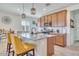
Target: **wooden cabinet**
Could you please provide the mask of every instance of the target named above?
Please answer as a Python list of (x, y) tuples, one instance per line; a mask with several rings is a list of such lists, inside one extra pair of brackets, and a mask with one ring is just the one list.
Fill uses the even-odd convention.
[(66, 43), (65, 39), (65, 35), (57, 35), (55, 39), (55, 44), (63, 47), (66, 46), (65, 41)]
[(44, 23), (48, 23), (48, 19), (47, 15), (43, 17), (45, 17)]
[(52, 19), (52, 27), (56, 27), (57, 25), (57, 14), (56, 13), (51, 15)]
[(54, 43), (55, 37), (49, 37), (47, 40), (47, 55), (50, 56), (54, 54)]
[(48, 19), (48, 23), (51, 27), (52, 25), (52, 19), (51, 14), (47, 16), (49, 17), (46, 19)]
[(44, 26), (44, 18), (45, 20), (44, 15), (42, 18), (41, 16), (40, 22), (40, 26)]
[(66, 16), (67, 12), (68, 11), (64, 10), (56, 13), (55, 13), (44, 16), (40, 18), (40, 26), (44, 26), (45, 22), (46, 23), (50, 24), (50, 27), (52, 24), (52, 27), (57, 27), (55, 26), (60, 27), (66, 27), (66, 21), (67, 23), (66, 18), (67, 14)]
[(62, 11), (57, 13), (58, 25), (59, 27), (63, 27), (66, 26), (66, 11)]

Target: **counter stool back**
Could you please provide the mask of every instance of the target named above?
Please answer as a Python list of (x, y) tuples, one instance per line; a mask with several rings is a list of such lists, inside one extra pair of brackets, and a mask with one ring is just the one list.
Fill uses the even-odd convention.
[(28, 55), (28, 52), (33, 51), (33, 57), (35, 55), (34, 52), (34, 50), (35, 46), (33, 45), (24, 43), (17, 35), (13, 34), (11, 34), (12, 42), (13, 47), (15, 55), (19, 56), (19, 55), (23, 56), (24, 55)]
[(11, 33), (9, 31), (7, 34), (6, 32), (7, 40), (7, 49), (8, 55), (9, 57), (11, 52), (12, 52), (11, 48), (12, 49), (11, 37)]

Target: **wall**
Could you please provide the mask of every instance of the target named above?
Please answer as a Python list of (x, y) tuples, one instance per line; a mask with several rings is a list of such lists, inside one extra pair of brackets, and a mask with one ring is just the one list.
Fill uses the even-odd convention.
[[(77, 39), (76, 34), (76, 27), (74, 28), (70, 28), (70, 33), (71, 45), (73, 45), (75, 40)], [(70, 12), (70, 20), (71, 18), (74, 22), (74, 27), (76, 23), (75, 16), (74, 12)]]
[(75, 29), (74, 33), (75, 32), (73, 35), (75, 36), (74, 41), (77, 40), (79, 40), (79, 9), (77, 10), (75, 10), (70, 13), (73, 13), (73, 17), (75, 26), (74, 31)]
[[(79, 22), (79, 21), (76, 20), (77, 17), (75, 13), (71, 14), (71, 12), (76, 10), (79, 9), (79, 4), (78, 4), (68, 7), (68, 11), (70, 12), (70, 17), (73, 18), (75, 27), (74, 29), (72, 28), (70, 28), (70, 45), (73, 45), (75, 40), (77, 40), (79, 36), (78, 37), (79, 34), (76, 33), (78, 33), (76, 25), (77, 27)], [(78, 13), (78, 12), (77, 11), (77, 13)]]
[[(23, 31), (23, 26), (22, 28), (21, 22), (24, 20), (20, 18), (22, 17), (21, 16), (9, 13), (1, 11), (0, 12), (0, 29), (4, 29), (3, 28), (6, 30), (10, 30), (10, 28), (15, 31)], [(2, 17), (4, 16), (9, 16), (11, 19), (11, 23), (10, 24), (6, 24), (2, 23)], [(26, 22), (29, 22), (31, 27), (32, 27), (32, 20), (34, 19), (35, 21), (35, 18), (27, 17), (28, 18), (24, 19)]]
[(79, 40), (79, 13), (76, 13), (75, 16), (76, 23), (75, 21), (76, 24), (75, 26), (76, 28), (76, 40)]
[[(21, 23), (21, 19), (20, 16), (8, 13), (0, 11), (0, 29), (1, 29), (5, 28), (3, 29), (8, 30), (11, 28), (12, 30), (16, 30), (17, 31), (22, 30), (21, 24), (19, 23)], [(2, 23), (2, 17), (4, 16), (8, 16), (12, 19), (11, 20), (10, 24), (6, 24)], [(18, 22), (18, 20), (19, 20), (19, 21)]]

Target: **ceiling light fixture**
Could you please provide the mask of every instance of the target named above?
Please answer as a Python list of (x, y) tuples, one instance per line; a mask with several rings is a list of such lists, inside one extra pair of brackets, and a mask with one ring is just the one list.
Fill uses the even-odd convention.
[(36, 10), (34, 6), (34, 3), (32, 3), (31, 14), (34, 15), (36, 14)]
[(49, 3), (44, 4), (47, 6), (48, 6), (52, 5)]
[(23, 8), (23, 12), (21, 16), (22, 16), (22, 19), (25, 19), (26, 17), (26, 15), (24, 11), (25, 11), (24, 6), (24, 2), (22, 8)]

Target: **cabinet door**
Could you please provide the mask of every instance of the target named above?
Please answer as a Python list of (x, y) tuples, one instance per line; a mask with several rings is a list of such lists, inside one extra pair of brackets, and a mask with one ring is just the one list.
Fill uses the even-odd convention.
[(41, 26), (44, 26), (44, 17), (45, 16), (41, 17), (40, 22)]
[(52, 14), (52, 26), (55, 27), (57, 26), (57, 14), (55, 13), (56, 14)]
[(52, 25), (52, 19), (51, 15), (48, 15), (48, 23), (51, 27)]
[(62, 26), (62, 27), (66, 26), (66, 11), (62, 11), (57, 13), (58, 21), (58, 26)]
[(54, 54), (54, 37), (51, 37), (47, 39), (47, 55), (50, 56)]
[(56, 45), (63, 46), (64, 48), (65, 44), (65, 40), (64, 36), (56, 36), (55, 43)]
[(44, 23), (48, 23), (48, 18), (46, 14), (45, 18)]

